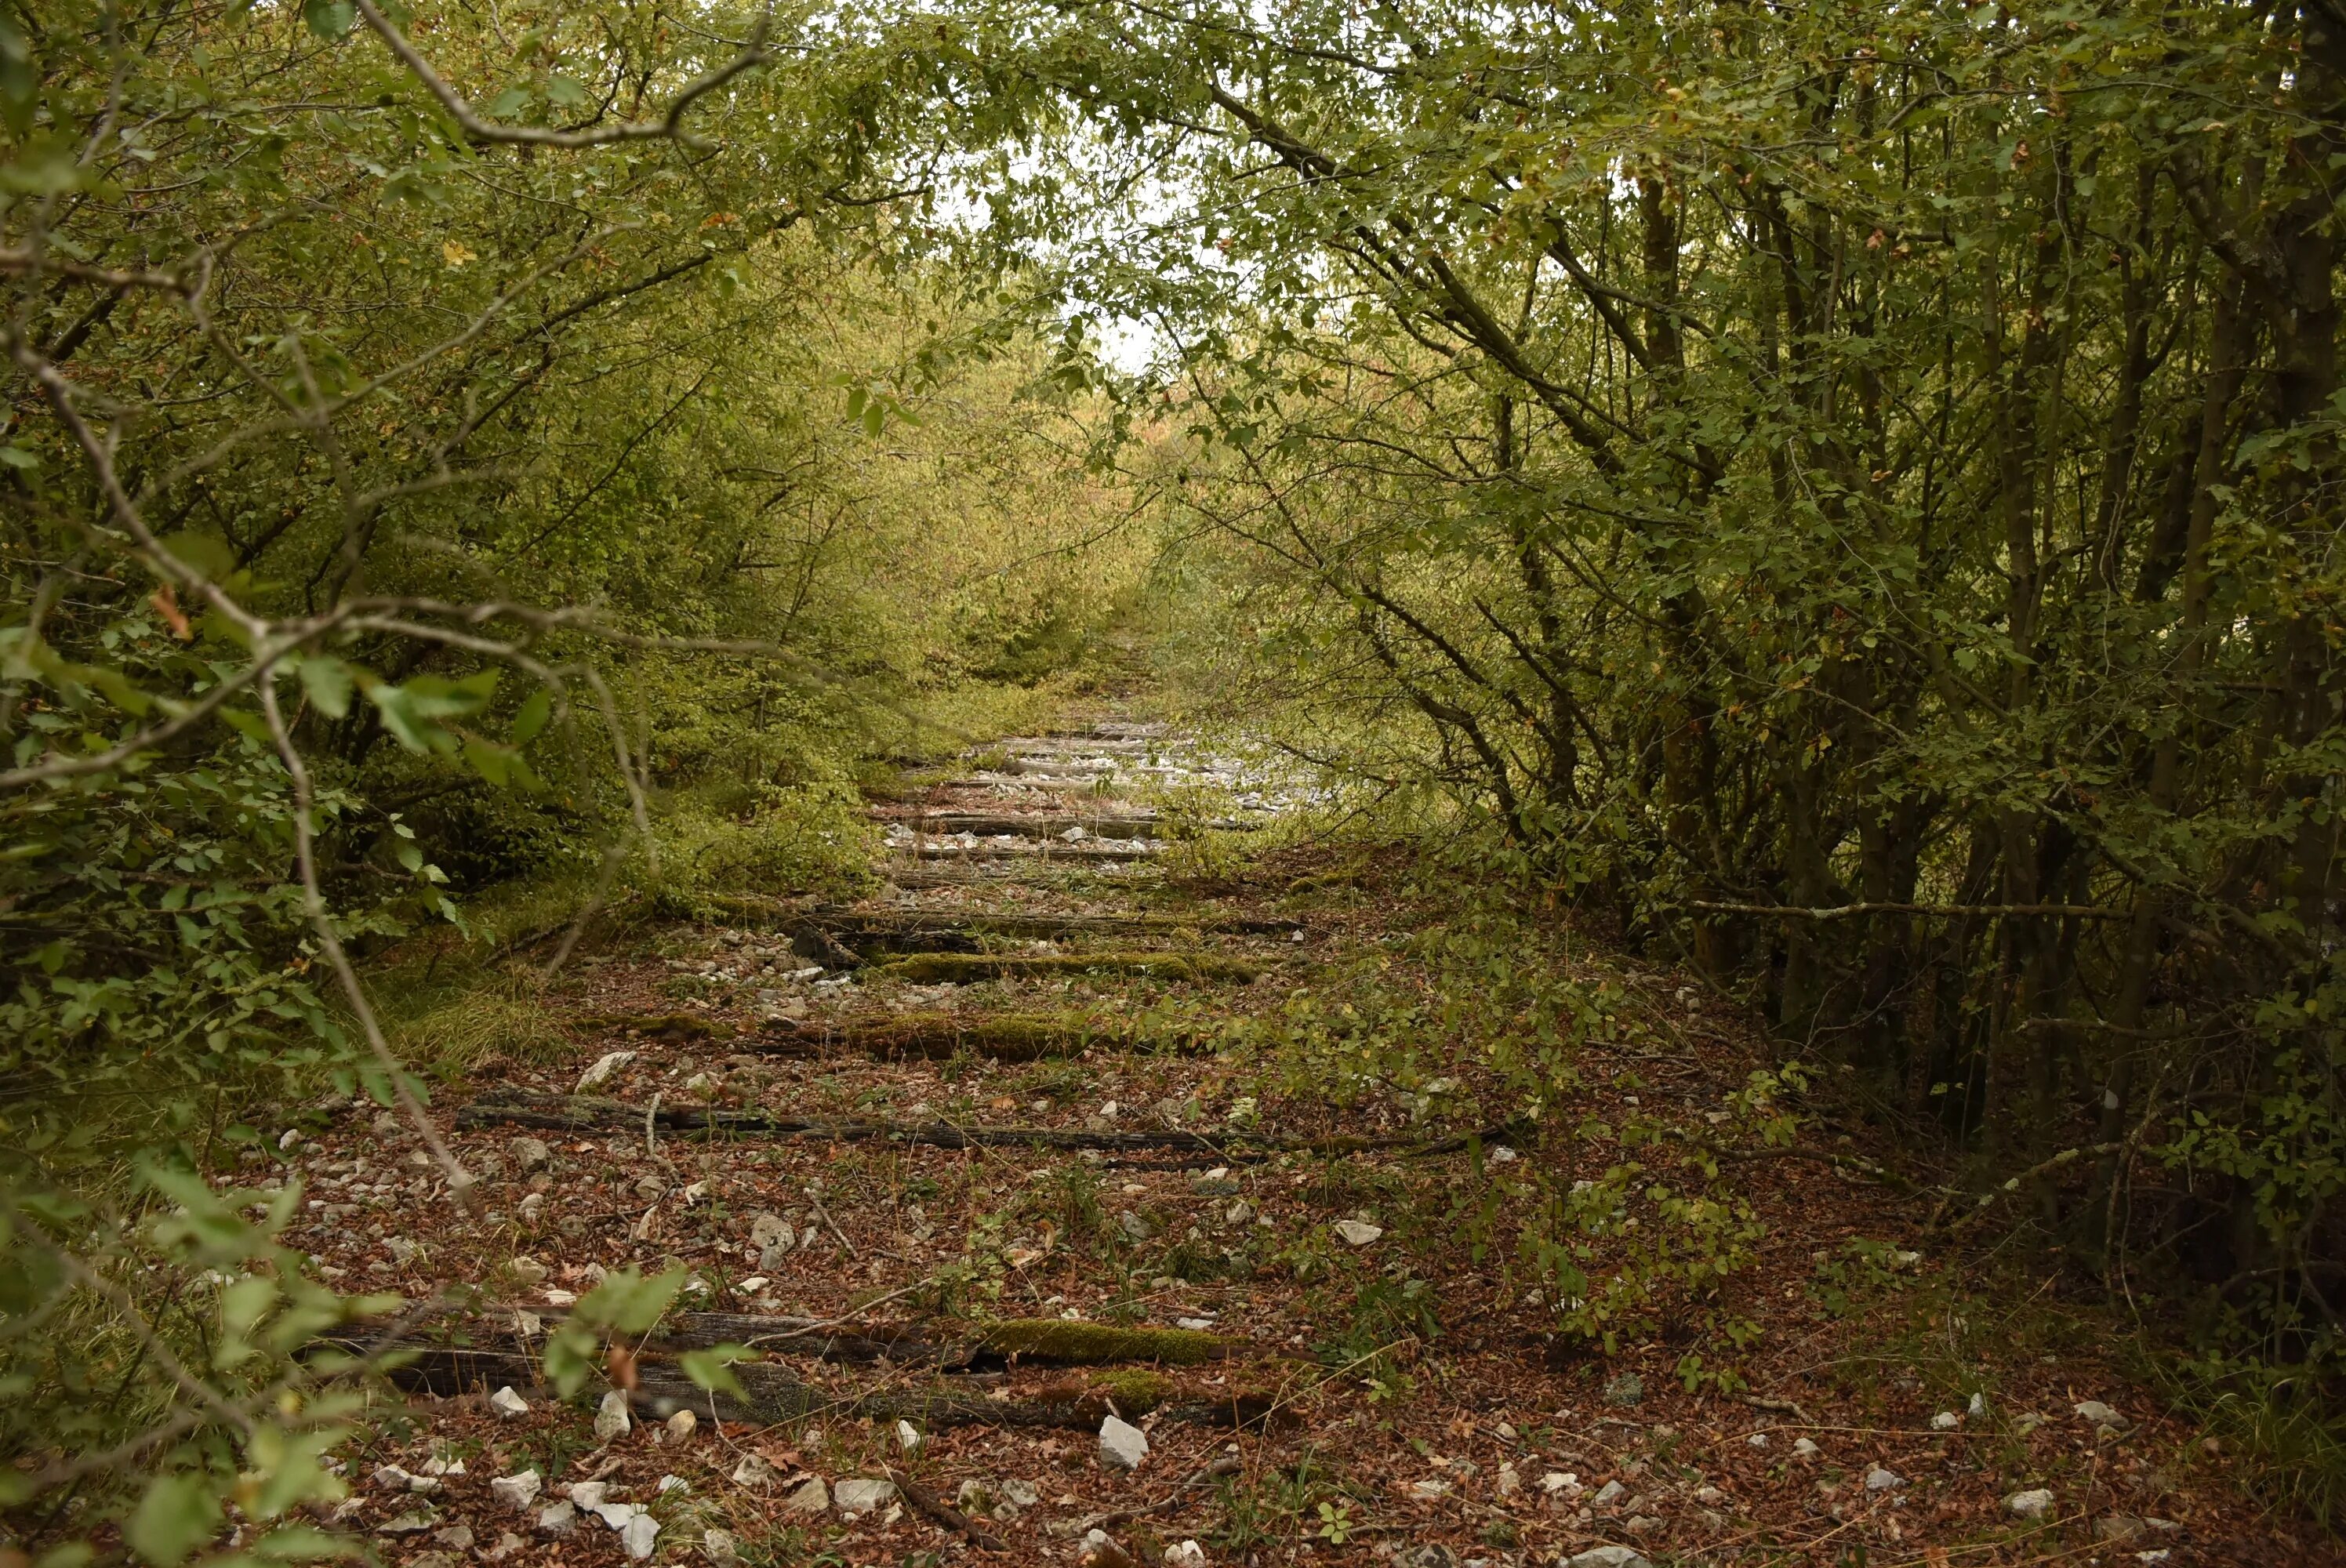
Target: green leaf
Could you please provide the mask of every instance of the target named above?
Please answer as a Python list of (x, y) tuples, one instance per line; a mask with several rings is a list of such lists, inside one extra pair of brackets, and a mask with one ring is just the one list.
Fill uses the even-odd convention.
[(632, 1335), (647, 1332), (666, 1314), (688, 1278), (681, 1267), (646, 1279), (635, 1267), (607, 1277), (573, 1308), (572, 1319)]
[(462, 749), (465, 759), (484, 780), (501, 789), (509, 786), (514, 756), (508, 749), (474, 736), (465, 739)]
[(218, 1531), (222, 1520), (222, 1507), (212, 1479), (199, 1471), (185, 1471), (160, 1476), (152, 1481), (123, 1529), (124, 1539), (137, 1554), (156, 1568), (173, 1568)]
[(517, 747), (525, 746), (544, 730), (550, 718), (552, 708), (551, 692), (542, 687), (533, 692), (523, 703), (514, 718), (510, 737), (512, 744)]
[(732, 1364), (759, 1359), (759, 1352), (746, 1346), (730, 1342), (686, 1352), (679, 1357), (679, 1366), (695, 1385), (705, 1391), (724, 1393), (738, 1398), (746, 1398), (745, 1391), (730, 1369)]
[(224, 581), (235, 575), (239, 568), (235, 551), (222, 536), (191, 532), (173, 535), (160, 541), (164, 550), (178, 561), (214, 581)]
[(339, 719), (347, 715), (355, 682), (350, 667), (332, 656), (318, 655), (303, 658), (299, 663), (299, 674), (311, 705), (329, 717)]
[(576, 1394), (597, 1369), (597, 1339), (582, 1326), (566, 1323), (549, 1336), (544, 1355), (545, 1375), (565, 1400)]
[(37, 455), (21, 447), (13, 445), (0, 446), (0, 464), (22, 470), (33, 470), (40, 467), (40, 461)]
[(399, 686), (378, 681), (366, 687), (368, 696), (380, 711), (386, 727), (405, 748), (414, 752), (454, 752), (459, 738), (442, 721), (475, 713), (488, 704), (500, 673), (493, 667), (456, 682), (432, 676), (417, 677)]
[(302, 17), (313, 34), (329, 41), (339, 40), (350, 32), (356, 20), (356, 11), (352, 0), (303, 0)]

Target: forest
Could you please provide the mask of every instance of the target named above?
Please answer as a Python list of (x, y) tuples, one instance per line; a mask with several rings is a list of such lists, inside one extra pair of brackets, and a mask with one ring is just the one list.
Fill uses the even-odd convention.
[(116, 1563), (2322, 1563), (2346, 1530), (2346, 7), (2337, 0), (1851, 0), (1231, 5), (1224, 0), (6, 0), (0, 4), (0, 1568)]

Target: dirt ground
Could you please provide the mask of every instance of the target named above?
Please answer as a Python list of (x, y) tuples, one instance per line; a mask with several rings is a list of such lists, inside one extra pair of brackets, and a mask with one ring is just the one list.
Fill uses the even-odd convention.
[[(1407, 1093), (1336, 1096), (1218, 1035), (1402, 937), (1423, 912), (1390, 878), (1293, 850), (1168, 875), (1172, 816), (1145, 813), (1168, 785), (1211, 785), (1242, 824), (1277, 811), (1280, 795), (1143, 726), (1111, 723), (992, 748), (978, 766), (874, 809), (892, 824), (892, 881), (852, 910), (757, 904), (586, 956), (549, 995), (576, 1048), (562, 1062), (491, 1059), (452, 1097), (457, 1155), (484, 1182), (468, 1216), (398, 1122), (372, 1105), (322, 1105), (294, 1127), (280, 1157), (307, 1206), (291, 1238), (345, 1288), (393, 1290), (421, 1305), (401, 1326), (424, 1350), (387, 1405), (337, 1520), (403, 1564), (739, 1563), (2280, 1563), (2341, 1561), (2335, 1543), (2248, 1502), (2221, 1445), (2168, 1412), (2101, 1293), (1997, 1249), (1997, 1227), (1927, 1229), (1936, 1200), (1885, 1135), (1812, 1112), (1791, 1151), (1728, 1150), (1756, 1236), (1731, 1288), (1760, 1336), (1730, 1354), (1671, 1323), (1605, 1349), (1566, 1338), (1504, 1233), (1474, 1218), (1494, 1173), (1587, 1159), (1587, 1141), (1555, 1130), (1634, 1106), (1704, 1139), (1770, 1049), (1749, 1018), (1698, 987), (1579, 943), (1575, 954), (1651, 1027), (1579, 1063), (1579, 1101), (1536, 1129), (1478, 1125), (1472, 1062), (1433, 1113)], [(599, 1280), (630, 1267), (688, 1276), (659, 1327), (607, 1348), (602, 1374), (569, 1403), (544, 1386), (544, 1336)], [(675, 1371), (685, 1347), (722, 1339), (756, 1346), (739, 1395), (699, 1395)]]

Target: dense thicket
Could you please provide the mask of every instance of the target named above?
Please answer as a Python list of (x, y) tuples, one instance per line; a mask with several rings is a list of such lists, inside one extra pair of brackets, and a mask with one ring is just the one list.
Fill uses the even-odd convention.
[(2217, 1309), (2290, 1359), (2330, 1356), (2346, 1299), (2346, 1105), (2341, 1105), (2339, 182), (2346, 178), (2346, 21), (2332, 0), (1636, 6), (974, 5), (846, 13), (659, 5), (16, 5), (0, 8), (0, 260), (10, 361), (0, 446), (0, 824), (6, 1434), (0, 1505), (36, 1496), (56, 1541), (86, 1481), (157, 1470), (125, 1521), (139, 1554), (171, 1563), (211, 1538), (231, 1498), (257, 1525), (332, 1492), (333, 1401), (287, 1401), (283, 1355), (347, 1308), (191, 1174), (239, 1084), (331, 1061), (403, 1097), (347, 952), (459, 910), (448, 892), (573, 862), (586, 885), (684, 861), (773, 882), (832, 869), (856, 760), (918, 739), (931, 694), (1046, 675), (1112, 611), (1131, 561), (1101, 562), (1127, 498), (1096, 484), (1086, 325), (1119, 317), (1161, 351), (1104, 426), (1155, 494), (1229, 687), (1264, 697), (1294, 746), (1387, 784), (1468, 800), (1537, 876), (1760, 1000), (1786, 1038), (1862, 1068), (1888, 1109), (1942, 1127), (2094, 1266), (2150, 1250), (2214, 1283)]
[(825, 14), (613, 6), (191, 5), (0, 7), (0, 275), (9, 359), (0, 446), (0, 1033), (1, 1439), (13, 1455), (0, 1502), (46, 1544), (76, 1551), (75, 1498), (109, 1496), (109, 1472), (157, 1476), (127, 1522), (133, 1550), (168, 1563), (209, 1537), (231, 1498), (260, 1525), (339, 1486), (317, 1465), (348, 1406), (293, 1387), (286, 1355), (348, 1309), (271, 1240), (284, 1216), (212, 1194), (199, 1176), (261, 1139), (241, 1118), (341, 1077), (403, 1105), (463, 1191), (350, 962), (433, 921), (463, 921), (464, 894), (524, 874), (574, 882), (578, 905), (735, 879), (779, 891), (859, 866), (861, 760), (952, 740), (931, 699), (985, 681), (1011, 693), (1063, 667), (1118, 602), (1113, 535), (1122, 504), (1075, 461), (1079, 413), (1012, 298), (945, 267), (925, 222), (946, 152), (991, 132), (923, 83), (933, 64)]
[[(2340, 588), (2339, 182), (2346, 171), (2346, 17), (2310, 0), (2300, 5), (2011, 5), (1287, 7), (1267, 30), (1243, 9), (1143, 21), (1130, 70), (1061, 65), (1080, 92), (1117, 104), (1160, 196), (1112, 300), (1156, 312), (1178, 373), (1166, 409), (1195, 443), (1168, 488), (1222, 550), (1195, 557), (1255, 637), (1231, 676), (1327, 722), (1320, 746), (1390, 783), (1442, 779), (1480, 799), (1546, 872), (1723, 980), (1751, 983), (1783, 1034), (1865, 1066), (1892, 1105), (1974, 1141), (1998, 1180), (2027, 1171), (2043, 1219), (2099, 1264), (2120, 1239), (2170, 1248), (2284, 1345), (2328, 1342), (2346, 1305), (2339, 972)], [(2084, 1149), (2084, 1180), (2043, 1180), (2045, 1161)], [(2160, 1184), (2121, 1181), (2145, 1149), (2174, 1172)]]

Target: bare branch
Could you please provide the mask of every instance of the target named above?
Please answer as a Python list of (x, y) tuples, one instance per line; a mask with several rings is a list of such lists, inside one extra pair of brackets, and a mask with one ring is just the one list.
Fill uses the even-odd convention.
[(773, 58), (764, 46), (770, 21), (762, 15), (753, 27), (750, 40), (731, 60), (685, 86), (661, 118), (574, 131), (501, 125), (483, 117), (465, 99), (450, 87), (372, 0), (354, 0), (357, 9), (372, 30), (451, 116), (472, 140), (481, 142), (581, 148), (634, 141), (672, 139), (697, 148), (707, 146), (703, 139), (681, 131), (681, 120), (697, 100)]

